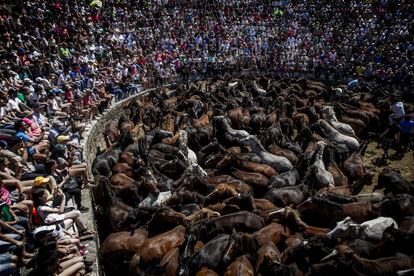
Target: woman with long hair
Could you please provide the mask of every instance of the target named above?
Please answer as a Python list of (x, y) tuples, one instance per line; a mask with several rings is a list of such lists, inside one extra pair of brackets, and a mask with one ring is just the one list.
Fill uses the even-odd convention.
[(81, 236), (94, 234), (94, 232), (88, 229), (80, 218), (81, 213), (75, 210), (73, 211), (65, 212), (66, 201), (64, 193), (59, 189), (57, 193), (61, 200), (60, 206), (57, 208), (52, 207), (47, 204), (48, 194), (44, 188), (39, 188), (34, 190), (32, 195), (33, 199), (34, 205), (41, 220), (41, 224), (61, 224), (66, 230), (75, 223), (79, 231), (79, 235)]

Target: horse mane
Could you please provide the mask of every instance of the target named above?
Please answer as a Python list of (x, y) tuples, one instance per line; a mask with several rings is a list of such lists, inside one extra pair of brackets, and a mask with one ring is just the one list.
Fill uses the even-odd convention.
[(257, 252), (259, 244), (258, 243), (255, 237), (250, 235), (246, 234), (243, 233), (241, 236), (242, 252), (247, 253), (245, 252), (250, 252), (254, 253)]
[(206, 240), (218, 233), (220, 229), (217, 224), (214, 220), (210, 220), (206, 219), (191, 225), (190, 229), (190, 233), (196, 235), (197, 239)]
[(336, 203), (324, 198), (318, 197), (312, 197), (312, 201), (319, 205), (321, 209), (332, 210), (337, 214), (342, 212), (342, 206), (341, 208), (340, 204)]

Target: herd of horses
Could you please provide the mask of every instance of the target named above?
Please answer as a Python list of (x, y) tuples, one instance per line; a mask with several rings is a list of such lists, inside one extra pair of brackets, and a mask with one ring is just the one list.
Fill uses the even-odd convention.
[[(322, 83), (310, 80), (272, 77), (248, 78), (232, 78), (224, 76), (152, 92), (127, 104), (119, 121), (108, 123), (104, 134), (108, 148), (97, 155), (93, 164), (93, 171), (97, 185), (93, 192), (100, 224), (101, 244), (100, 251), (105, 269), (111, 276), (117, 273), (133, 275), (368, 275), (414, 274), (414, 184), (403, 178), (399, 172), (386, 168), (379, 174), (378, 183), (372, 183), (374, 175), (363, 166), (363, 158), (367, 145), (366, 139), (383, 129), (389, 115), (389, 95), (380, 91), (371, 91), (368, 86), (349, 92), (345, 86), (328, 87)], [(373, 193), (363, 193), (364, 186), (374, 185)], [(412, 105), (406, 105), (406, 113), (412, 112)]]

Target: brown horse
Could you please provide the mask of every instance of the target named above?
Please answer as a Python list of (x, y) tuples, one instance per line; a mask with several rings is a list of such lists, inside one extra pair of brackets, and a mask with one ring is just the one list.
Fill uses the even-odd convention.
[(217, 168), (221, 169), (232, 165), (244, 170), (251, 172), (263, 174), (264, 176), (271, 177), (275, 175), (277, 175), (277, 173), (271, 166), (264, 164), (260, 164), (239, 158), (238, 156), (234, 154), (229, 154), (231, 155), (227, 155), (217, 164)]
[(216, 272), (212, 270), (207, 268), (208, 267), (204, 267), (198, 271), (195, 275), (196, 276), (218, 276), (220, 275), (216, 273)]
[(345, 175), (340, 169), (337, 164), (334, 157), (333, 150), (334, 149), (328, 149), (329, 155), (329, 159), (327, 163), (327, 169), (332, 175), (334, 179), (335, 186), (347, 186), (348, 184), (348, 179)]
[(257, 240), (259, 246), (262, 246), (268, 242), (271, 241), (276, 244), (287, 238), (290, 234), (290, 230), (286, 227), (280, 224), (276, 223), (270, 223), (261, 229), (253, 233), (254, 238)]
[(125, 261), (124, 256), (128, 256), (130, 254), (134, 254), (138, 252), (141, 246), (148, 237), (148, 231), (143, 228), (140, 228), (133, 231), (132, 236), (130, 231), (128, 232), (119, 232), (111, 233), (104, 241), (100, 246), (100, 253), (102, 256), (105, 263), (105, 268), (115, 272), (115, 271), (119, 271), (123, 268), (119, 266)]
[(232, 170), (232, 174), (235, 178), (240, 180), (253, 186), (260, 187), (266, 187), (269, 181), (270, 180), (263, 175), (259, 173), (253, 173), (240, 170), (233, 168)]
[(257, 260), (255, 264), (255, 271), (257, 274), (260, 268), (260, 267), (263, 262), (265, 257), (266, 257), (275, 262), (281, 262), (281, 259), (282, 255), (278, 248), (276, 246), (272, 241), (267, 241), (266, 243), (261, 246), (257, 252)]
[(360, 147), (358, 151), (354, 152), (347, 158), (343, 164), (343, 169), (345, 173), (348, 177), (350, 182), (356, 181), (357, 180), (363, 177), (366, 173), (365, 167), (364, 167), (362, 158), (364, 155), (368, 145), (367, 143), (363, 143)]
[(260, 198), (253, 198), (254, 206), (255, 204), (256, 209), (263, 211), (267, 211), (276, 209), (276, 207), (273, 203), (266, 199)]
[(163, 233), (151, 238), (146, 239), (133, 259), (130, 264), (130, 271), (132, 272), (136, 270), (140, 263), (147, 264), (151, 262), (156, 260), (160, 260), (171, 250), (178, 247), (184, 242), (185, 238), (185, 226), (177, 226), (177, 227), (169, 231)]
[(233, 261), (226, 270), (224, 274), (224, 276), (254, 276), (254, 270), (249, 260), (246, 256), (240, 256)]
[(162, 275), (169, 276), (173, 276), (177, 275), (177, 270), (179, 266), (179, 249), (180, 248), (176, 247), (167, 252), (158, 265), (163, 268), (163, 272)]
[(213, 111), (207, 111), (207, 112), (193, 122), (193, 126), (198, 129), (200, 129), (210, 124), (210, 119), (213, 114)]
[(131, 177), (133, 176), (132, 167), (127, 163), (122, 162), (115, 164), (112, 168), (112, 172), (115, 174), (120, 173), (124, 173), (126, 176)]
[(228, 111), (227, 114), (228, 118), (230, 118), (232, 125), (234, 128), (238, 127), (240, 119), (240, 118), (243, 114), (243, 108), (239, 106), (240, 107), (237, 107)]
[(269, 152), (275, 155), (282, 156), (286, 157), (292, 164), (296, 164), (296, 163), (298, 160), (298, 158), (294, 152), (288, 149), (284, 149), (275, 144), (272, 144), (268, 149)]
[(131, 223), (135, 222), (136, 216), (136, 211), (130, 206), (122, 202), (111, 188), (109, 182), (103, 183), (103, 187), (98, 185), (95, 189), (99, 189), (100, 188), (104, 191), (106, 200), (103, 207), (105, 207), (107, 216), (113, 230), (118, 231), (128, 229)]
[(145, 228), (140, 228), (133, 231), (132, 236), (130, 231), (128, 232), (122, 231), (124, 232), (119, 232), (111, 233), (104, 241), (100, 246), (100, 253), (104, 255), (119, 251), (128, 252), (132, 252), (136, 253), (147, 238), (148, 236), (148, 232)]

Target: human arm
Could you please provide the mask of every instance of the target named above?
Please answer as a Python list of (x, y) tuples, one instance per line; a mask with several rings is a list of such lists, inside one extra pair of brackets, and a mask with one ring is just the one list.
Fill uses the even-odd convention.
[[(2, 229), (6, 229), (21, 236), (23, 239), (24, 235), (24, 232), (18, 231), (17, 229), (1, 220), (0, 221), (0, 226)], [(13, 243), (15, 242), (8, 240), (5, 239), (10, 239), (16, 241), (16, 240), (10, 238), (5, 235), (0, 234), (0, 239), (2, 239), (2, 237), (6, 237), (3, 240)]]
[(48, 213), (56, 213), (60, 214), (64, 212), (64, 208), (66, 203), (65, 196), (62, 192), (60, 192), (62, 197), (62, 200), (60, 206), (57, 208), (55, 208), (44, 205), (40, 207), (41, 209), (41, 211)]
[(23, 187), (21, 185), (20, 181), (16, 179), (6, 179), (1, 181), (7, 186), (15, 186), (18, 191), (20, 196), (23, 192)]
[(58, 189), (62, 189), (62, 188), (64, 185), (69, 179), (69, 175), (66, 175), (62, 180), (57, 186)]

